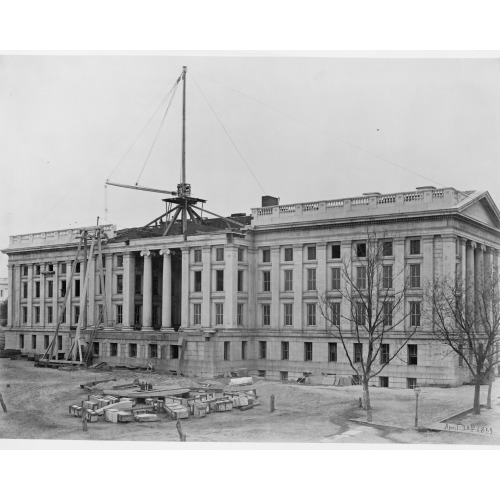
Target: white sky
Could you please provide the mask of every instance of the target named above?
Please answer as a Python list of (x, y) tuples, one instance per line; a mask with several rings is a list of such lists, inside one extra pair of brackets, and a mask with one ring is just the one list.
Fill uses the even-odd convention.
[[(208, 200), (207, 209), (225, 215), (258, 206), (263, 193), (197, 88), (196, 81), (268, 195), (280, 196), (281, 204), (356, 196), (372, 190), (384, 193), (411, 190), (421, 185), (452, 186), (461, 189), (487, 189), (500, 205), (499, 161), (500, 153), (500, 59), (401, 59), (313, 57), (177, 57), (162, 55), (0, 55), (0, 164), (3, 178), (0, 187), (0, 248), (7, 248), (9, 235), (95, 224), (97, 215), (121, 228), (142, 225), (159, 216), (163, 208), (162, 195), (108, 187), (105, 197), (104, 180), (135, 184), (166, 107), (165, 102), (138, 141), (134, 142), (181, 70), (182, 65), (188, 65), (187, 172), (193, 195)], [(181, 89), (179, 88), (139, 185), (175, 190), (180, 176)], [(7, 275), (5, 255), (0, 258), (0, 277)], [(120, 160), (133, 143), (133, 148)]]

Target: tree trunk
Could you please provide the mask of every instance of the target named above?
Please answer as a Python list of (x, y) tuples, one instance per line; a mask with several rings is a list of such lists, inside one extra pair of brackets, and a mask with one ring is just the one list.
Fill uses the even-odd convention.
[(473, 414), (475, 415), (479, 415), (480, 413), (480, 384), (481, 386), (480, 374), (478, 374), (475, 378), (474, 398), (473, 409)]
[(488, 392), (487, 395), (487, 409), (491, 409), (492, 408), (491, 401), (492, 389), (493, 381), (495, 377), (494, 376), (493, 368), (491, 368), (489, 374)]
[(368, 381), (369, 380), (363, 380), (363, 406), (367, 413), (367, 421), (370, 422), (372, 421), (372, 410), (370, 400)]

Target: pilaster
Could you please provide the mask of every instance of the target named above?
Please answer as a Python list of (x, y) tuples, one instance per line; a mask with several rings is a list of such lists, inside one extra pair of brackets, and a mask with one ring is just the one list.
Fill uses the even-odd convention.
[(140, 252), (144, 259), (143, 305), (143, 318), (142, 331), (153, 331), (152, 324), (152, 260), (150, 251), (146, 249)]
[(189, 247), (182, 247), (182, 260), (181, 283), (181, 328), (187, 328), (189, 325)]
[(271, 302), (270, 306), (271, 310), (270, 327), (276, 330), (280, 325), (280, 282), (280, 246), (276, 245), (271, 247)]
[(204, 246), (202, 249), (202, 293), (203, 297), (202, 308), (202, 327), (206, 328), (210, 327), (211, 317), (211, 246)]
[(135, 255), (129, 251), (123, 253), (123, 288), (122, 317), (122, 331), (129, 331), (133, 330), (134, 318), (134, 307), (135, 285)]
[(294, 245), (293, 248), (294, 265), (293, 272), (293, 290), (294, 294), (293, 317), (293, 321), (294, 329), (302, 330), (303, 322), (303, 245)]

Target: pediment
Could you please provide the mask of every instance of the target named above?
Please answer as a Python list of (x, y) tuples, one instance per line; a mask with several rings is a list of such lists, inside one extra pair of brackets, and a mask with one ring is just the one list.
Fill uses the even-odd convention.
[(471, 218), (479, 221), (491, 226), (498, 228), (500, 227), (500, 213), (488, 192), (483, 192), (473, 197), (471, 200), (463, 200), (465, 201), (459, 209), (460, 213)]

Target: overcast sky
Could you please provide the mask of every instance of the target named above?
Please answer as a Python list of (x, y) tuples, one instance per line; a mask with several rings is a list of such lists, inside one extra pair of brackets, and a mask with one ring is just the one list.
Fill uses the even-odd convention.
[[(356, 196), (371, 191), (386, 193), (412, 190), (422, 185), (451, 186), (461, 189), (487, 189), (500, 206), (500, 59), (402, 59), (310, 57), (235, 57), (109, 56), (4, 55), (0, 57), (0, 248), (7, 248), (9, 235), (93, 225), (98, 217), (121, 228), (142, 225), (159, 216), (163, 208), (162, 195), (103, 186), (106, 180), (174, 190), (180, 178), (181, 152), (181, 87), (178, 91), (160, 129), (168, 100), (164, 97), (187, 64), (187, 181), (192, 184), (192, 195), (208, 200), (207, 209), (225, 215), (259, 206), (263, 193), (280, 197), (281, 204)], [(0, 256), (0, 277), (7, 276), (7, 256)], [(145, 160), (159, 130), (158, 138), (146, 165)]]

